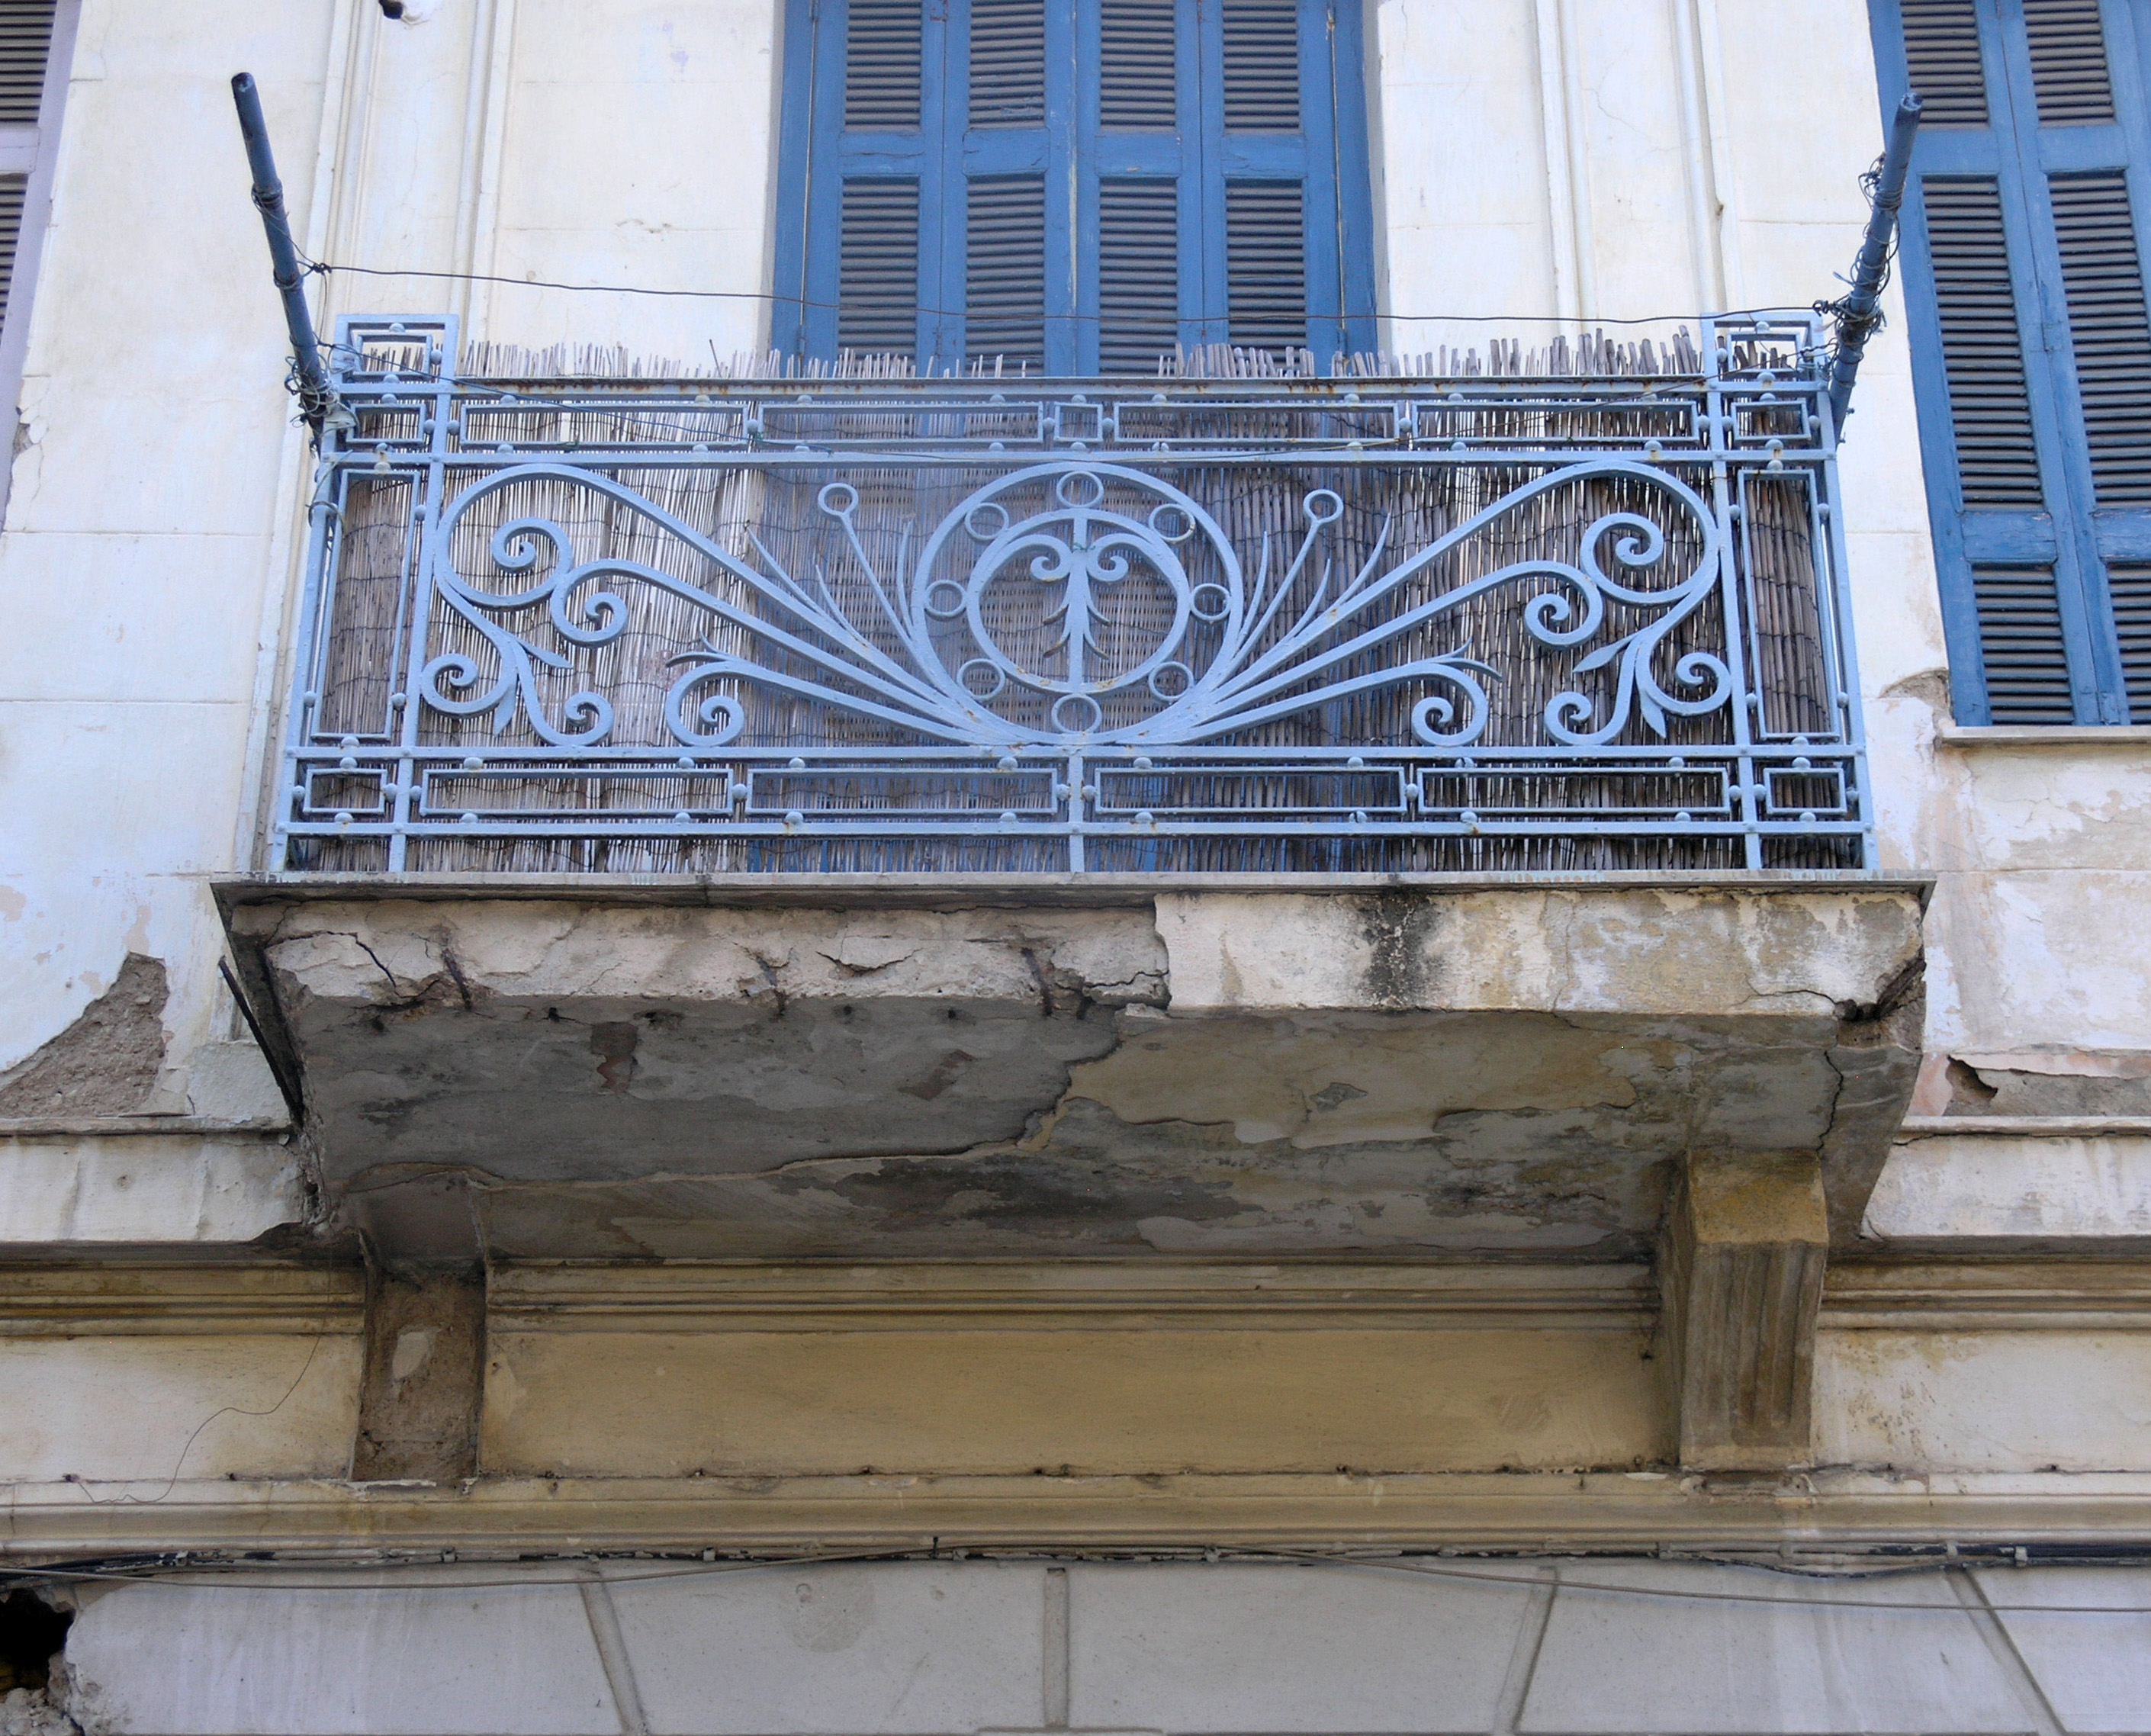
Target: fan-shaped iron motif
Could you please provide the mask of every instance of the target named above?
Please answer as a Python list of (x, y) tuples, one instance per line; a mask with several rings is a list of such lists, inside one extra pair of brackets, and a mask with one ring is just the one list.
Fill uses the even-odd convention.
[[(754, 655), (721, 648), (714, 635), (684, 651), (663, 714), (681, 746), (709, 750), (738, 743), (752, 727), (753, 695), (787, 695), (950, 746), (1060, 750), (1200, 745), (1374, 689), (1411, 689), (1411, 737), (1427, 747), (1465, 747), (1485, 734), (1496, 668), (1461, 640), (1438, 651), (1383, 655), (1488, 593), (1514, 592), (1523, 633), (1544, 648), (1582, 648), (1608, 628), (1617, 605), (1624, 629), (1573, 663), (1576, 676), (1606, 670), (1598, 695), (1566, 686), (1545, 701), (1541, 720), (1547, 741), (1583, 747), (1613, 741), (1637, 716), (1659, 737), (1669, 716), (1698, 716), (1725, 706), (1733, 683), (1724, 660), (1704, 648), (1660, 656), (1718, 580), (1721, 534), (1707, 504), (1679, 477), (1648, 464), (1601, 458), (1529, 478), (1416, 551), (1393, 551), (1385, 523), (1364, 559), (1342, 573), (1324, 555), (1325, 534), (1346, 510), (1337, 491), (1315, 487), (1298, 499), (1296, 536), (1284, 547), (1268, 535), (1244, 557), (1214, 515), (1163, 475), (1073, 458), (1019, 468), (977, 488), (932, 527), (913, 563), (876, 558), (858, 523), (860, 490), (842, 480), (818, 488), (828, 557), (812, 575), (790, 571), (757, 535), (740, 556), (610, 475), (543, 462), (495, 470), (453, 501), (432, 545), (433, 593), (494, 650), (493, 670), (466, 648), (432, 655), (418, 683), (425, 706), (453, 716), (492, 712), (497, 733), (523, 716), (540, 740), (564, 749), (605, 745), (615, 726), (613, 704), (596, 688), (578, 691), (548, 716), (537, 671), (569, 669), (569, 652), (537, 640), (538, 616), (565, 647), (597, 650), (630, 628), (630, 585), (648, 586), (695, 605), (755, 645)], [(580, 559), (570, 532), (552, 517), (511, 517), (488, 539), (493, 564), (524, 588), (481, 587), (455, 569), (453, 530), (497, 497), (536, 481), (590, 493), (686, 545), (731, 582), (701, 586), (652, 564), (609, 555)], [(1658, 509), (1606, 510), (1583, 527), (1572, 559), (1532, 554), (1428, 593), (1427, 575), (1541, 495), (1617, 480)], [(1678, 544), (1683, 558), (1671, 582), (1642, 582)], [(831, 582), (837, 563), (848, 566), (849, 588)]]

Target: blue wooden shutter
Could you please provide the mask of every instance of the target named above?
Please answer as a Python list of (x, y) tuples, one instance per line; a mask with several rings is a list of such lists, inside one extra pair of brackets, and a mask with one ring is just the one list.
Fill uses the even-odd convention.
[[(0, 124), (33, 124), (38, 122), (55, 18), (55, 0), (15, 0), (0, 9)], [(12, 175), (0, 177), (0, 316), (4, 315), (24, 213), (28, 176)]]
[(1926, 101), (1902, 250), (1933, 524), (1958, 718), (1966, 723), (2050, 724), (2151, 721), (2151, 362), (2142, 250), (2151, 181), (2138, 0), (1872, 0), (1885, 103), (1912, 88)]
[(11, 287), (25, 205), (27, 177), (19, 175), (0, 176), (0, 317), (5, 315)]
[(1162, 357), (1173, 354), (1200, 311), (1201, 214), (1189, 142), (1198, 128), (1196, 8), (1191, 0), (1099, 0), (1078, 41), (1096, 70), (1095, 103), (1079, 103), (1076, 116), (1087, 171), (1082, 185), (1089, 232), (1097, 238), (1089, 256), (1078, 261), (1076, 367), (1083, 372), (1154, 374)]
[(1067, 148), (1053, 124), (1066, 105), (1071, 72), (1065, 44), (1066, 28), (1044, 0), (959, 0), (952, 15), (952, 46), (960, 43), (966, 124), (959, 136), (960, 168), (948, 183), (962, 205), (951, 225), (950, 245), (961, 222), (960, 256), (943, 276), (961, 310), (960, 342), (953, 336), (935, 358), (944, 367), (964, 364), (1009, 373), (1067, 372), (1065, 332), (1057, 322), (1049, 336), (1047, 312), (1064, 313), (1066, 296), (1050, 293), (1048, 276), (1070, 246), (1069, 196), (1065, 187)]
[(773, 343), (800, 357), (893, 348), (939, 369), (1151, 373), (1177, 346), (1230, 342), (1272, 351), (1371, 349), (1374, 316), (1359, 0), (793, 0), (788, 12)]
[(792, 357), (830, 358), (846, 350), (863, 353), (929, 354), (941, 337), (944, 210), (947, 28), (944, 0), (798, 0), (786, 13), (787, 87), (782, 116), (772, 345)]

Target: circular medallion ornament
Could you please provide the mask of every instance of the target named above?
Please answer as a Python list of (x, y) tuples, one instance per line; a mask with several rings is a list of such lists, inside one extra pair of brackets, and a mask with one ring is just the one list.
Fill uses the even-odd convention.
[(1111, 703), (1135, 695), (1146, 717), (1190, 698), (1212, 652), (1195, 647), (1237, 642), (1246, 600), (1238, 563), (1219, 524), (1192, 499), (1162, 479), (1131, 468), (1076, 463), (1035, 467), (996, 479), (958, 504), (923, 549), (909, 592), (914, 641), (944, 647), (942, 672), (964, 700), (982, 705), (1013, 689), (1036, 695), (1052, 735), (1073, 742), (1097, 737)]

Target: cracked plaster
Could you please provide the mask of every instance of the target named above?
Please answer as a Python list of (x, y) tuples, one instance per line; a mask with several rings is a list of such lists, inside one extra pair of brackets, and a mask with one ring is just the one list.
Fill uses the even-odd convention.
[(625, 1257), (1520, 1252), (1635, 1258), (1656, 1234), (1671, 1164), (1688, 1151), (1820, 1151), (1842, 1234), (1853, 1233), (1916, 1067), (1918, 906), (1888, 888), (1782, 893), (1625, 888), (1340, 894), (1162, 893), (1152, 905), (1024, 910), (627, 908), (564, 902), (377, 901), (242, 908), (235, 924), (262, 960), (306, 1071), (326, 1178), (334, 1187), (455, 1166), (473, 1181), (486, 1248), (495, 1254)]

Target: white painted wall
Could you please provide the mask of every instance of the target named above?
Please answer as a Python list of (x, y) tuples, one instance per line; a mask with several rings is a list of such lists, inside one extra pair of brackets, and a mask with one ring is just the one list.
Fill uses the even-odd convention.
[[(134, 0), (84, 0), (54, 205), (30, 328), (23, 433), (0, 560), (10, 630), (0, 638), (0, 1069), (30, 1054), (107, 986), (129, 949), (165, 959), (175, 1065), (154, 1107), (253, 1113), (266, 1099), (258, 1069), (190, 1065), (204, 1045), (239, 1038), (214, 976), (218, 938), (204, 879), (250, 861), (262, 745), (279, 694), (305, 453), (280, 391), (284, 347), (225, 85), (244, 66), (263, 86), (301, 244), (328, 260), (504, 277), (494, 285), (339, 276), (319, 289), (322, 311), (454, 311), (473, 339), (610, 345), (694, 364), (753, 346), (762, 334), (777, 71), (776, 0), (415, 0), (393, 23), (369, 0), (301, 0), (203, 13)], [(1879, 146), (1879, 106), (1861, 0), (1764, 8), (1713, 0), (1371, 0), (1394, 347), (1483, 342), (1489, 331), (1543, 341), (1552, 320), (1681, 316), (1707, 303), (1802, 305), (1830, 291), (1865, 216), (1855, 178)], [(1900, 321), (1870, 352), (1843, 462), (1857, 619), (1887, 866), (1934, 873), (1931, 1043), (1939, 1048), (2151, 1050), (2151, 998), (2139, 953), (2112, 939), (2151, 932), (2151, 747), (2024, 748), (1940, 740), (1942, 650)], [(737, 301), (586, 296), (534, 286), (532, 279), (737, 291)]]
[(1538, 1563), (1463, 1560), (1410, 1564), (923, 1562), (746, 1567), (656, 1562), (504, 1566), (334, 1572), (281, 1568), (209, 1584), (90, 1587), (69, 1645), (65, 1703), (87, 1727), (120, 1736), (345, 1736), (345, 1733), (780, 1733), (1162, 1732), (1570, 1733), (2136, 1730), (2151, 1727), (2151, 1572), (2091, 1569), (2009, 1569), (1825, 1581), (1735, 1566), (1578, 1559)]

